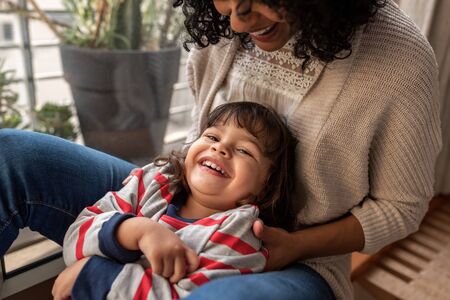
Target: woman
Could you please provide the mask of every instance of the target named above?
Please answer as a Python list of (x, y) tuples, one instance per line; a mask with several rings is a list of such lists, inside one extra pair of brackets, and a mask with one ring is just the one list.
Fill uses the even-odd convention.
[[(298, 136), (297, 173), (299, 179), (297, 195), (299, 206), (297, 231), (290, 233), (255, 222), (254, 231), (271, 253), (266, 269), (279, 271), (221, 279), (202, 286), (191, 294), (190, 299), (348, 299), (353, 297), (350, 281), (350, 252), (360, 250), (370, 253), (416, 230), (432, 196), (434, 163), (441, 144), (437, 97), (437, 68), (431, 48), (415, 26), (391, 0), (334, 1), (330, 0), (300, 1), (177, 0), (187, 17), (185, 24), (195, 46), (188, 61), (188, 79), (197, 103), (193, 113), (195, 122), (190, 137), (196, 136), (209, 111), (218, 104), (229, 101), (258, 101), (276, 108), (278, 112), (286, 116), (291, 129)], [(1, 137), (1, 188), (2, 251), (6, 249), (16, 233), (17, 226), (29, 226), (60, 242), (67, 227), (78, 212), (110, 189), (115, 189), (132, 166), (101, 154), (51, 138), (39, 139), (34, 134), (5, 131)], [(82, 188), (84, 180), (94, 180), (98, 189), (88, 191)], [(57, 231), (46, 222), (50, 213), (52, 220), (63, 224)], [(102, 172), (106, 166), (111, 169), (106, 174)]]
[[(291, 234), (255, 223), (254, 230), (269, 249), (270, 256), (267, 268), (272, 271), (290, 266), (280, 272), (268, 273), (244, 280), (230, 279), (204, 286), (192, 294), (192, 299), (207, 299), (209, 295), (226, 295), (230, 299), (298, 299), (328, 299), (327, 295), (309, 295), (327, 290), (317, 288), (317, 279), (304, 265), (313, 269), (328, 283), (337, 299), (351, 299), (350, 268), (350, 251), (374, 252), (385, 245), (403, 237), (416, 230), (433, 194), (433, 171), (435, 159), (440, 146), (439, 110), (436, 94), (437, 71), (433, 53), (429, 45), (413, 24), (392, 1), (226, 1), (210, 1), (183, 1), (187, 28), (197, 49), (192, 51), (188, 64), (188, 76), (197, 104), (195, 113), (196, 123), (201, 123), (209, 110), (219, 103), (233, 100), (258, 101), (269, 104), (287, 117), (292, 130), (298, 136), (297, 175), (303, 186), (297, 193), (299, 202), (305, 201), (298, 214), (299, 230)], [(289, 265), (301, 259), (303, 264)], [(228, 286), (236, 286), (231, 295)]]

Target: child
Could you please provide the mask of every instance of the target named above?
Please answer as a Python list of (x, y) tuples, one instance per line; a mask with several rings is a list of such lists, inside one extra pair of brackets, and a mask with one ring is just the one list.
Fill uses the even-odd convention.
[(276, 112), (259, 104), (248, 102), (223, 104), (212, 111), (203, 127), (201, 136), (181, 153), (157, 159), (137, 172), (124, 188), (117, 192), (110, 192), (92, 206), (85, 209), (67, 232), (64, 243), (64, 259), (68, 267), (56, 280), (53, 292), (56, 299), (65, 299), (71, 295), (75, 299), (174, 299), (188, 295), (192, 289), (215, 278), (231, 275), (259, 272), (263, 270), (268, 255), (252, 232), (252, 224), (259, 215), (269, 225), (292, 229), (295, 220), (291, 199), (294, 179), (293, 160), (295, 152), (296, 141)]

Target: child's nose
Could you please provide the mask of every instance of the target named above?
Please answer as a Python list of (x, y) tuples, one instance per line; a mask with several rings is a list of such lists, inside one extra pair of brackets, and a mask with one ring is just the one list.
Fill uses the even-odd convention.
[(216, 152), (220, 155), (227, 158), (228, 157), (230, 156), (230, 153), (226, 146), (222, 143), (219, 142), (212, 145), (212, 150)]

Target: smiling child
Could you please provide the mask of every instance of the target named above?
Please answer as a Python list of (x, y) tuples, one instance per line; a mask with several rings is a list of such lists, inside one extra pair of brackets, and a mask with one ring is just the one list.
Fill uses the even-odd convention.
[(295, 154), (296, 141), (280, 117), (271, 109), (252, 102), (238, 102), (220, 105), (210, 115), (200, 137), (182, 151), (169, 156), (157, 158), (155, 162), (138, 170), (124, 188), (117, 192), (110, 192), (92, 206), (85, 209), (66, 233), (64, 245), (64, 259), (68, 267), (56, 280), (53, 292), (55, 299), (150, 299), (170, 299), (187, 296), (193, 289), (213, 279), (226, 276), (260, 272), (264, 269), (268, 254), (252, 231), (253, 224), (259, 215), (267, 224), (292, 229), (295, 221), (291, 199), (294, 177), (292, 161)]

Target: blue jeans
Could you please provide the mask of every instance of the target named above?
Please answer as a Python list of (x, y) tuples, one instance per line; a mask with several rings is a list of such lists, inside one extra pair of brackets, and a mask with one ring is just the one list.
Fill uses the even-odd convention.
[(61, 245), (66, 231), (84, 207), (89, 206), (102, 197), (107, 191), (121, 189), (122, 181), (135, 166), (129, 163), (89, 148), (47, 135), (30, 132), (6, 129), (0, 129), (0, 256), (3, 255), (17, 236), (19, 228), (29, 227)]
[[(17, 236), (19, 228), (29, 227), (61, 245), (66, 230), (83, 208), (94, 203), (108, 191), (121, 189), (123, 180), (135, 166), (127, 162), (89, 148), (72, 143), (62, 139), (47, 135), (30, 132), (6, 129), (0, 129), (0, 257), (4, 254)], [(335, 299), (328, 285), (320, 275), (305, 265), (295, 265), (283, 271), (233, 277), (220, 279), (207, 284), (194, 291), (187, 299), (248, 299)]]
[(227, 277), (212, 281), (196, 289), (187, 297), (182, 300), (286, 300), (331, 300), (336, 298), (327, 282), (315, 271), (309, 267), (303, 264), (295, 264), (281, 271)]

